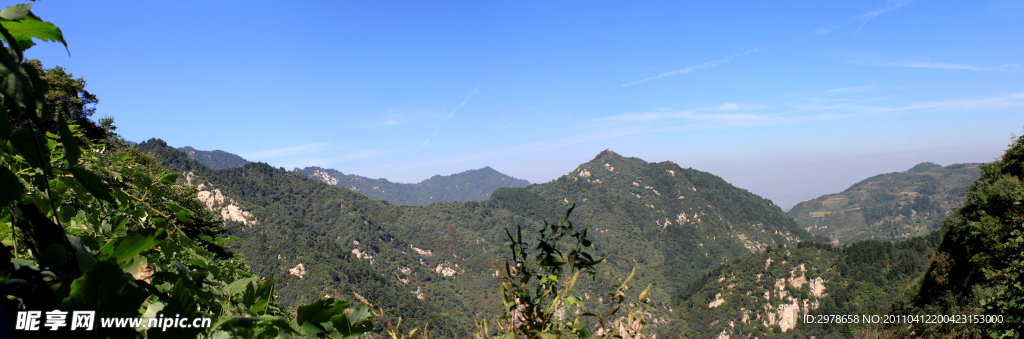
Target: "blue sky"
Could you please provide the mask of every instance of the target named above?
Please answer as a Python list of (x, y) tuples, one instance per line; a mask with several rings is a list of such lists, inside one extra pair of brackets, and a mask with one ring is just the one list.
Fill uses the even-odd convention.
[(96, 117), (113, 116), (122, 136), (137, 142), (158, 136), (174, 146), (226, 151), (288, 169), (314, 165), (406, 183), (487, 166), (532, 182), (545, 182), (567, 173), (604, 149), (653, 162), (667, 161), (713, 173), (787, 208), (797, 202), (841, 190), (870, 175), (905, 170), (922, 160), (944, 164), (990, 161), (1003, 153), (1013, 133), (1022, 134), (1024, 112), (1024, 1), (742, 1), (633, 3), (588, 1), (388, 2), (263, 2), (259, 1), (95, 2), (46, 0), (33, 5), (33, 13), (62, 27), (71, 55), (60, 44), (42, 43), (26, 53), (48, 67), (59, 65), (88, 80), (88, 90), (100, 97)]

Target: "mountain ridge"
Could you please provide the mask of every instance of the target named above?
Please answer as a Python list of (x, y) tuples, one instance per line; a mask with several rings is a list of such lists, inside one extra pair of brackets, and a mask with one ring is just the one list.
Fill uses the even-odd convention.
[(187, 154), (189, 158), (195, 159), (206, 166), (216, 170), (230, 168), (241, 167), (250, 162), (240, 156), (235, 154), (220, 150), (208, 151), (198, 150), (190, 146), (186, 146), (177, 149)]
[[(588, 225), (594, 248), (608, 260), (597, 272), (596, 281), (580, 281), (578, 290), (597, 299), (635, 268), (634, 284), (651, 284), (652, 315), (659, 323), (671, 318), (671, 296), (709, 269), (773, 245), (794, 243), (814, 236), (799, 228), (779, 207), (712, 174), (682, 167), (671, 162), (651, 163), (606, 151), (552, 182), (516, 188), (497, 188), (488, 200), (436, 203), (426, 206), (396, 206), (292, 172), (255, 162), (240, 168), (214, 171), (155, 140), (139, 145), (171, 170), (180, 171), (201, 185), (212, 185), (251, 214), (258, 223), (228, 222), (228, 233), (243, 240), (230, 245), (263, 277), (275, 278), (286, 307), (325, 295), (347, 295), (357, 291), (403, 313), (412, 311), (425, 316), (428, 308), (439, 307), (465, 316), (447, 318), (470, 319), (495, 317), (501, 308), (495, 266), (505, 258), (506, 230), (523, 225), (525, 232), (562, 216), (569, 207), (575, 205), (571, 221), (581, 226)], [(442, 327), (460, 334), (474, 325), (453, 319)], [(426, 319), (409, 319), (418, 324)]]
[(941, 227), (941, 221), (964, 202), (964, 196), (960, 193), (967, 189), (968, 185), (980, 176), (980, 164), (972, 163), (943, 166), (929, 162), (922, 162), (905, 171), (880, 174), (861, 180), (839, 193), (829, 194), (799, 203), (787, 212), (802, 228), (816, 234), (832, 238), (834, 244), (845, 244), (864, 239), (893, 240), (908, 239), (917, 236), (923, 236)]
[(300, 169), (295, 167), (294, 171), (334, 186), (355, 190), (375, 199), (385, 200), (394, 205), (409, 205), (422, 206), (437, 202), (453, 201), (460, 202), (486, 200), (494, 190), (500, 187), (523, 187), (531, 185), (528, 181), (512, 177), (495, 170), (489, 166), (448, 175), (435, 175), (418, 183), (413, 184), (392, 182), (384, 178), (374, 179), (352, 174), (345, 174), (334, 169), (328, 169), (315, 166), (311, 166)]

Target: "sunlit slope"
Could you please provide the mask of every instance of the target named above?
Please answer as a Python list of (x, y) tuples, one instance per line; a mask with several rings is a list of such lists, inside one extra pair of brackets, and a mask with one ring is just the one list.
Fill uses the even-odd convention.
[(345, 297), (356, 291), (402, 312), (430, 313), (442, 309), (453, 314), (445, 325), (448, 330), (461, 333), (472, 325), (471, 319), (491, 318), (500, 314), (499, 281), (494, 267), (507, 256), (506, 230), (522, 226), (527, 238), (542, 225), (542, 220), (555, 221), (573, 204), (577, 206), (570, 220), (578, 226), (588, 223), (597, 253), (604, 253), (608, 261), (600, 267), (596, 281), (581, 281), (578, 287), (587, 302), (602, 303), (609, 286), (624, 279), (634, 267), (637, 271), (633, 286), (654, 285), (650, 295), (656, 319), (669, 321), (672, 295), (708, 269), (776, 244), (792, 244), (812, 237), (774, 204), (708, 173), (684, 168), (670, 162), (651, 163), (605, 151), (572, 172), (551, 182), (522, 188), (498, 188), (486, 201), (437, 203), (426, 206), (398, 206), (369, 198), (353, 190), (332, 186), (297, 173), (254, 162), (240, 168), (213, 171), (156, 142), (140, 145), (157, 154), (167, 167), (190, 174), (203, 191), (217, 190), (251, 216), (247, 222), (228, 222), (229, 233), (244, 240), (231, 245), (263, 276), (278, 278), (278, 289), (286, 306), (325, 295)]
[(979, 164), (956, 164), (943, 167), (932, 163), (921, 163), (906, 171), (877, 175), (857, 183), (841, 193), (827, 195), (798, 204), (788, 212), (802, 228), (818, 235), (829, 237), (838, 244), (845, 244), (864, 239), (873, 239), (887, 241), (906, 239), (917, 236), (922, 236), (941, 227), (941, 221), (950, 215), (952, 209), (960, 207), (965, 199), (962, 193), (980, 174)]
[(774, 246), (763, 252), (720, 266), (699, 279), (676, 297), (679, 320), (661, 333), (683, 333), (690, 338), (714, 338), (719, 336), (773, 338), (860, 338), (870, 331), (878, 331), (882, 327), (862, 324), (836, 324), (822, 325), (805, 323), (803, 317), (832, 314), (869, 315), (885, 315), (896, 296), (924, 271), (940, 239), (938, 231), (925, 236), (894, 242), (864, 240), (842, 247), (805, 241), (795, 246)]

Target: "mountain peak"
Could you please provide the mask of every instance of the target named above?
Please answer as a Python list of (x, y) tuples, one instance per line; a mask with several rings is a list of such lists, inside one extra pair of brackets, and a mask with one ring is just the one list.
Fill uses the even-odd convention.
[(917, 173), (926, 172), (934, 168), (940, 168), (943, 166), (930, 162), (923, 162), (914, 166), (905, 172), (909, 174), (912, 173)]
[(183, 152), (190, 158), (197, 160), (202, 164), (215, 170), (230, 168), (241, 167), (247, 164), (247, 160), (238, 155), (220, 150), (208, 151), (198, 150), (190, 146), (186, 146), (177, 149)]

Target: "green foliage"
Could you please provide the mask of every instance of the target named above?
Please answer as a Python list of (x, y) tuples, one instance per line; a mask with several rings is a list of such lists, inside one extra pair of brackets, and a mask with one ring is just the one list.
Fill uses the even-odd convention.
[(979, 164), (956, 164), (943, 167), (933, 163), (921, 163), (904, 172), (877, 175), (864, 180), (837, 194), (831, 194), (803, 202), (793, 207), (788, 213), (801, 227), (819, 235), (826, 236), (840, 244), (848, 244), (858, 240), (871, 239), (890, 241), (925, 235), (940, 228), (942, 220), (946, 218), (954, 208), (960, 207), (964, 201), (963, 190), (980, 175)]
[[(191, 337), (203, 332), (250, 337), (276, 337), (282, 333), (298, 333), (295, 328), (307, 328), (310, 321), (300, 319), (289, 323), (275, 304), (274, 280), (259, 282), (244, 263), (232, 258), (222, 246), (228, 239), (214, 239), (222, 230), (212, 226), (220, 222), (195, 199), (195, 189), (177, 183), (178, 175), (167, 173), (149, 157), (115, 142), (101, 146), (81, 132), (79, 125), (68, 125), (65, 112), (49, 118), (45, 114), (47, 105), (39, 94), (52, 89), (31, 64), (20, 62), (23, 50), (31, 45), (31, 38), (64, 42), (57, 27), (42, 21), (28, 10), (31, 5), (15, 5), (0, 12), (1, 31), (10, 53), (0, 53), (0, 71), (6, 79), (0, 84), (7, 116), (1, 118), (4, 138), (0, 155), (0, 178), (4, 188), (0, 208), (0, 251), (5, 253), (0, 263), (0, 313), (10, 315), (19, 310), (95, 310), (97, 318), (153, 316), (161, 310), (190, 318), (209, 317), (220, 324), (213, 328), (173, 328), (167, 331), (149, 331), (130, 328), (95, 328), (96, 337)], [(13, 332), (13, 317), (1, 319), (6, 336), (34, 335), (29, 332)], [(337, 307), (319, 313), (334, 317), (348, 311)], [(368, 329), (348, 327), (341, 334), (348, 336)], [(24, 111), (37, 111), (23, 121)], [(78, 140), (87, 140), (84, 148)]]
[(893, 304), (893, 313), (903, 315), (928, 314), (1002, 315), (1005, 321), (998, 324), (916, 324), (909, 329), (889, 328), (891, 332), (901, 334), (911, 331), (930, 337), (1017, 337), (1023, 320), (1021, 316), (1022, 295), (1020, 274), (1022, 262), (1024, 211), (1024, 136), (1014, 140), (1001, 158), (994, 162), (981, 165), (981, 177), (967, 188), (965, 204), (944, 221), (942, 241), (927, 270), (916, 285), (906, 291), (904, 296)]
[(85, 143), (93, 140), (102, 141), (107, 138), (109, 133), (102, 125), (90, 120), (96, 110), (95, 106), (99, 101), (95, 95), (86, 90), (86, 81), (83, 77), (76, 78), (61, 66), (55, 66), (49, 69), (44, 69), (41, 61), (32, 59), (25, 62), (31, 67), (22, 68), (27, 72), (35, 72), (46, 84), (45, 99), (48, 110), (43, 120), (44, 124), (40, 128), (47, 131), (55, 131), (58, 117), (64, 117), (68, 122), (80, 126), (86, 137), (81, 139)]
[[(502, 274), (502, 299), (506, 310), (497, 322), (502, 338), (565, 338), (634, 337), (640, 334), (649, 314), (647, 295), (651, 288), (650, 284), (640, 295), (636, 302), (628, 303), (627, 317), (613, 318), (623, 305), (626, 287), (635, 274), (635, 270), (617, 289), (609, 293), (610, 305), (607, 311), (600, 315), (586, 308), (583, 297), (575, 288), (581, 273), (593, 280), (597, 274), (595, 267), (605, 259), (596, 259), (586, 250), (593, 247), (588, 237), (588, 226), (577, 232), (568, 220), (574, 206), (565, 213), (565, 217), (555, 224), (546, 223), (540, 232), (535, 248), (529, 240), (524, 241), (521, 227), (517, 228), (515, 237), (506, 229), (512, 261), (505, 261)], [(479, 325), (478, 338), (489, 337), (486, 321)], [(596, 318), (596, 328), (591, 328), (585, 317)], [(570, 311), (575, 311), (575, 317), (566, 316)], [(559, 241), (569, 243), (567, 247)]]
[[(44, 41), (60, 42), (67, 48), (67, 44), (63, 37), (60, 29), (52, 23), (43, 21), (38, 17), (31, 13), (30, 9), (33, 4), (17, 4), (9, 7), (0, 12), (0, 24), (9, 32), (9, 36), (13, 38), (17, 45), (22, 51), (26, 50), (35, 45), (33, 39), (38, 39)], [(15, 44), (5, 37), (5, 41), (9, 44)]]

